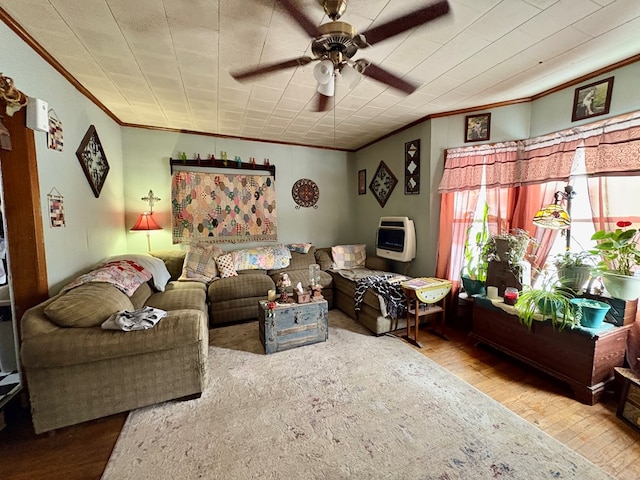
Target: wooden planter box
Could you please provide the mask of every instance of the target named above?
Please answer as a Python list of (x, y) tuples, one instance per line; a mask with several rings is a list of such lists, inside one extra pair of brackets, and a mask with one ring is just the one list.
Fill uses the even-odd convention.
[(553, 327), (550, 321), (544, 322), (534, 321), (530, 331), (523, 326), (516, 315), (508, 313), (494, 306), (486, 298), (477, 298), (474, 304), (471, 337), (479, 342), (493, 347), (529, 365), (569, 384), (577, 400), (588, 405), (592, 405), (597, 402), (608, 384), (614, 380), (614, 367), (623, 366), (629, 326), (617, 327), (608, 323), (597, 329), (566, 329), (559, 331)]

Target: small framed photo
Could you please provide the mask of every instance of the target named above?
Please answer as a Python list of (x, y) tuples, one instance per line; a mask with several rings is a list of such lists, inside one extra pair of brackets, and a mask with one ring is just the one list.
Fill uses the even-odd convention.
[(470, 115), (465, 117), (465, 142), (486, 141), (490, 139), (490, 129), (491, 113), (483, 113), (485, 114)]
[(598, 81), (575, 89), (572, 117), (572, 122), (609, 113), (614, 77), (610, 77), (603, 80)]
[(366, 194), (366, 169), (363, 169), (358, 171), (358, 195), (362, 195)]

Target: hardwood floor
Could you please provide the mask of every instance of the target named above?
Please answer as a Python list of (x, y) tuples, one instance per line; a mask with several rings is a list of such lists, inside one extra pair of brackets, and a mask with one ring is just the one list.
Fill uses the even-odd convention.
[[(572, 399), (570, 389), (560, 382), (489, 348), (474, 346), (464, 332), (448, 330), (450, 341), (445, 341), (421, 329), (418, 338), (423, 346), (419, 351), (462, 379), (473, 385), (511, 410), (587, 458), (620, 480), (634, 480), (640, 478), (640, 434), (615, 417), (616, 404), (611, 393), (606, 394), (603, 401), (593, 406), (584, 405)], [(126, 413), (58, 430), (53, 434), (34, 435), (27, 412), (15, 404), (7, 413), (7, 426), (0, 434), (0, 478), (4, 480), (99, 480), (126, 418)]]

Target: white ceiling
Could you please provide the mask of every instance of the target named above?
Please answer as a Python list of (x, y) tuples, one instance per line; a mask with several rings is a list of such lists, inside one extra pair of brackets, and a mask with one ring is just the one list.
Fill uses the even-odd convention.
[[(338, 82), (335, 109), (321, 113), (313, 112), (315, 86), (313, 63), (258, 79), (253, 83), (238, 83), (228, 73), (258, 64), (281, 61), (311, 54), (311, 40), (274, 0), (0, 0), (0, 6), (122, 123), (353, 150), (428, 115), (523, 98), (527, 98), (640, 53), (640, 0), (450, 0), (451, 15), (361, 50), (353, 58), (365, 58), (422, 86), (408, 97), (368, 77), (351, 91)], [(429, 0), (351, 0), (342, 19), (361, 31), (427, 4)], [(308, 16), (319, 24), (329, 21), (317, 0), (299, 0)]]

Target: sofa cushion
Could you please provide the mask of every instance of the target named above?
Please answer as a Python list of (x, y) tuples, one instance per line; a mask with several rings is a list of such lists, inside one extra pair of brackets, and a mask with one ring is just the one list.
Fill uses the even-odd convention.
[(320, 265), (320, 269), (324, 271), (330, 270), (333, 265), (333, 259), (331, 256), (331, 248), (319, 248), (321, 249), (316, 249), (315, 253), (316, 263)]
[(131, 302), (135, 308), (133, 309), (138, 309), (144, 306), (147, 299), (154, 293), (148, 281), (139, 287), (130, 298)]
[(181, 276), (186, 252), (185, 250), (158, 250), (150, 253), (151, 255), (160, 259), (164, 262), (171, 276), (171, 280), (177, 280)]
[(241, 298), (260, 297), (267, 297), (268, 290), (276, 288), (274, 282), (268, 275), (260, 274), (244, 274), (233, 277), (220, 279), (215, 281), (209, 285), (209, 299), (210, 303), (225, 301)]
[(150, 296), (144, 306), (149, 306), (163, 310), (169, 311), (189, 309), (202, 311), (206, 313), (206, 294), (204, 290), (194, 289), (181, 289), (155, 293)]
[(332, 255), (334, 262), (333, 268), (337, 270), (342, 269), (346, 269), (364, 267), (366, 259), (366, 245), (362, 244), (355, 244), (353, 245), (340, 245), (332, 247)]
[(201, 290), (205, 292), (207, 291), (207, 286), (204, 282), (190, 281), (171, 281), (166, 285), (165, 291), (182, 290), (194, 289)]
[(91, 282), (79, 286), (62, 294), (46, 306), (43, 313), (54, 323), (63, 327), (93, 327), (98, 326), (114, 313), (124, 310), (133, 310), (134, 306), (130, 298), (111, 284), (98, 282)]
[(205, 313), (194, 310), (173, 310), (154, 327), (150, 329), (127, 332), (114, 330), (106, 331), (99, 327), (80, 329), (59, 329), (48, 334), (30, 337), (23, 344), (21, 356), (25, 368), (50, 368), (75, 365), (113, 358), (120, 358), (130, 356), (132, 362), (135, 362), (135, 355), (172, 349), (201, 341), (207, 334), (207, 321)]
[(179, 280), (194, 281), (201, 281), (207, 283), (211, 281), (218, 276), (218, 271), (215, 258), (222, 254), (222, 250), (215, 244), (201, 242), (190, 245), (185, 257), (182, 273)]

